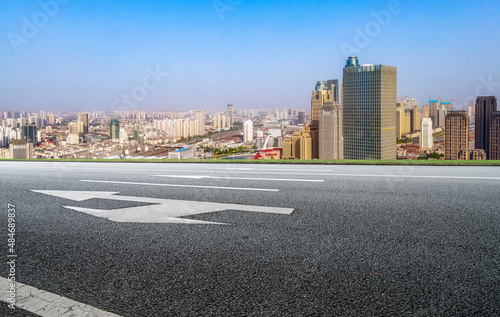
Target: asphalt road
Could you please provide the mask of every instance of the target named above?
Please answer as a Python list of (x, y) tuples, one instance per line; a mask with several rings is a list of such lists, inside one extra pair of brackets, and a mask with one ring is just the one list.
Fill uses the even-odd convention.
[[(500, 316), (500, 167), (353, 166), (90, 163), (0, 162), (0, 189), (2, 200), (0, 215), (0, 236), (4, 238), (3, 256), (7, 260), (7, 204), (16, 205), (16, 278), (19, 282), (122, 316)], [(64, 207), (109, 210), (155, 204), (140, 201), (142, 197), (201, 202), (287, 208), (293, 209), (292, 214), (226, 210), (178, 217), (223, 224), (154, 223), (118, 222)], [(135, 201), (94, 198), (80, 202), (33, 191), (88, 191), (119, 192), (113, 196), (141, 197)], [(12, 311), (1, 301), (0, 316), (32, 316), (25, 311)], [(145, 212), (141, 219), (154, 222), (156, 215)], [(8, 277), (7, 264), (0, 267), (1, 277)], [(173, 207), (164, 211), (168, 214), (179, 210)]]

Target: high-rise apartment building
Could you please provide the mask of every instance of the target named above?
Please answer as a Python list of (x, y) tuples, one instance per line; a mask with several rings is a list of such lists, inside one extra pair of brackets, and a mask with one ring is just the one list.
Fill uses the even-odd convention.
[(205, 112), (202, 110), (196, 110), (198, 111), (194, 111), (194, 121), (198, 122), (197, 123), (197, 131), (196, 135), (200, 135), (201, 136), (205, 134)]
[(250, 119), (243, 124), (243, 133), (244, 131), (243, 140), (245, 142), (252, 142), (253, 140), (253, 123)]
[(38, 143), (37, 142), (37, 128), (35, 124), (27, 124), (29, 125), (24, 125), (22, 128), (22, 139), (26, 142), (34, 144)]
[(114, 140), (116, 140), (120, 138), (120, 128), (119, 121), (116, 119), (112, 119), (110, 123), (110, 138)]
[(397, 67), (382, 65), (359, 65), (358, 57), (349, 57), (343, 73), (344, 151), (344, 158), (349, 159), (396, 159), (396, 112), (397, 90)]
[(460, 151), (464, 149), (468, 149), (469, 145), (468, 132), (468, 127), (469, 123), (468, 116), (466, 111), (449, 111), (446, 116), (445, 129), (445, 159), (450, 160), (456, 160), (460, 159)]
[(438, 111), (438, 127), (442, 128), (443, 127), (445, 126), (446, 116), (446, 115), (448, 111), (445, 107), (441, 107)]
[(422, 118), (421, 123), (421, 148), (432, 149), (434, 144), (432, 130), (433, 132), (432, 125), (432, 120), (429, 118)]
[(331, 102), (331, 104), (325, 104), (322, 109), (320, 114), (319, 129), (319, 159), (332, 160), (336, 160), (343, 159), (343, 135), (342, 112), (342, 107), (336, 103)]
[(78, 122), (80, 122), (82, 123), (81, 127), (81, 131), (79, 131), (78, 130), (79, 134), (88, 134), (89, 130), (89, 114), (87, 113), (78, 113)]
[(431, 117), (428, 115), (430, 115), (429, 110), (429, 106), (425, 105), (424, 105), (422, 109), (422, 118), (427, 118)]
[(78, 134), (80, 129), (79, 128), (79, 122), (71, 122), (69, 123), (68, 124), (68, 134)]
[(9, 157), (12, 159), (33, 159), (33, 143), (29, 142), (26, 142), (26, 140), (14, 140), (13, 142), (9, 144)]
[(489, 141), (490, 141), (489, 151), (490, 151), (488, 159), (493, 160), (500, 160), (500, 111), (494, 111), (491, 117), (490, 133), (490, 137)]
[(229, 118), (229, 120), (228, 124), (229, 128), (233, 128), (234, 124), (234, 120), (233, 113), (234, 111), (233, 106), (232, 104), (228, 104), (227, 109), (227, 114)]
[(439, 100), (429, 100), (429, 116), (432, 120), (433, 124), (433, 129), (437, 128), (438, 126), (438, 118), (439, 102), (440, 104)]
[(398, 106), (399, 105), (396, 109), (396, 137), (399, 139), (401, 139), (403, 134), (405, 133), (405, 111), (398, 102)]
[(475, 116), (475, 148), (485, 150), (486, 155), (487, 159), (490, 159), (489, 151), (490, 141), (490, 136), (491, 132), (490, 129), (493, 112), (497, 111), (497, 99), (493, 96), (481, 96), (476, 99)]
[(412, 109), (412, 133), (416, 131), (420, 130), (421, 126), (421, 110), (419, 106), (417, 105), (415, 105)]

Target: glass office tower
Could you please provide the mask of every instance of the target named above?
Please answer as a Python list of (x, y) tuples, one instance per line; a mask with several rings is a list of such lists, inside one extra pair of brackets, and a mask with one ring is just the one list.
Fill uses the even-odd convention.
[(349, 57), (343, 72), (343, 82), (344, 140), (344, 159), (396, 159), (396, 114), (397, 92), (397, 67), (382, 65), (359, 65), (358, 57)]

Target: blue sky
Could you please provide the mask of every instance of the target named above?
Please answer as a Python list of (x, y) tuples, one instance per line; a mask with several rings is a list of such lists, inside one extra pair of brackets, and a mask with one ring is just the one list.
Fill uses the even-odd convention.
[[(421, 106), (426, 103), (428, 93), (431, 98), (455, 99), (455, 105), (464, 104), (466, 99), (478, 95), (500, 95), (500, 4), (499, 0), (455, 1), (400, 0), (374, 1), (251, 1), (247, 0), (147, 1), (43, 0), (39, 1), (0, 1), (0, 110), (23, 109), (32, 111), (45, 110), (79, 111), (112, 110), (123, 95), (136, 96), (130, 109), (153, 110), (224, 109), (229, 102), (238, 108), (291, 107), (309, 108), (311, 94), (317, 80), (340, 79), (346, 59), (342, 47), (352, 46), (362, 63), (398, 66), (398, 97), (415, 97)], [(146, 77), (148, 89), (144, 89), (144, 80), (150, 69), (158, 69), (163, 74), (158, 81)], [(389, 21), (378, 22), (372, 13), (389, 12)], [(356, 42), (359, 31), (368, 36), (364, 43)], [(49, 4), (47, 14), (42, 3)], [(30, 23), (35, 29), (25, 28)]]

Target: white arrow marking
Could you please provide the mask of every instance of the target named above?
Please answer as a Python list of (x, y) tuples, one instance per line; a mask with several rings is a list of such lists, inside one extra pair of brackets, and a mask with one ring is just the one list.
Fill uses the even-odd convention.
[(287, 214), (291, 214), (294, 209), (290, 208), (269, 207), (246, 205), (191, 201), (129, 196), (116, 196), (117, 192), (70, 191), (33, 190), (35, 192), (76, 201), (83, 201), (95, 198), (123, 201), (149, 203), (155, 205), (142, 206), (108, 210), (93, 209), (70, 206), (63, 206), (65, 208), (108, 219), (112, 221), (119, 222), (154, 223), (172, 223), (195, 224), (223, 224), (219, 223), (180, 218), (177, 217), (194, 215), (218, 211), (231, 210), (249, 211), (266, 213)]
[(216, 186), (189, 185), (173, 184), (151, 183), (128, 182), (118, 181), (109, 181), (89, 180), (80, 180), (83, 182), (105, 183), (116, 184), (137, 185), (150, 186), (154, 186), (177, 187), (197, 188), (216, 189), (220, 189), (237, 190), (260, 191), (264, 191), (277, 192), (280, 190), (276, 189), (251, 188), (226, 187)]
[(245, 180), (250, 180), (271, 181), (286, 181), (307, 182), (324, 182), (324, 180), (302, 179), (289, 179), (267, 178), (256, 178), (234, 177), (227, 177), (209, 176), (205, 176), (177, 175), (153, 175), (159, 177), (178, 178), (199, 179), (224, 179)]

